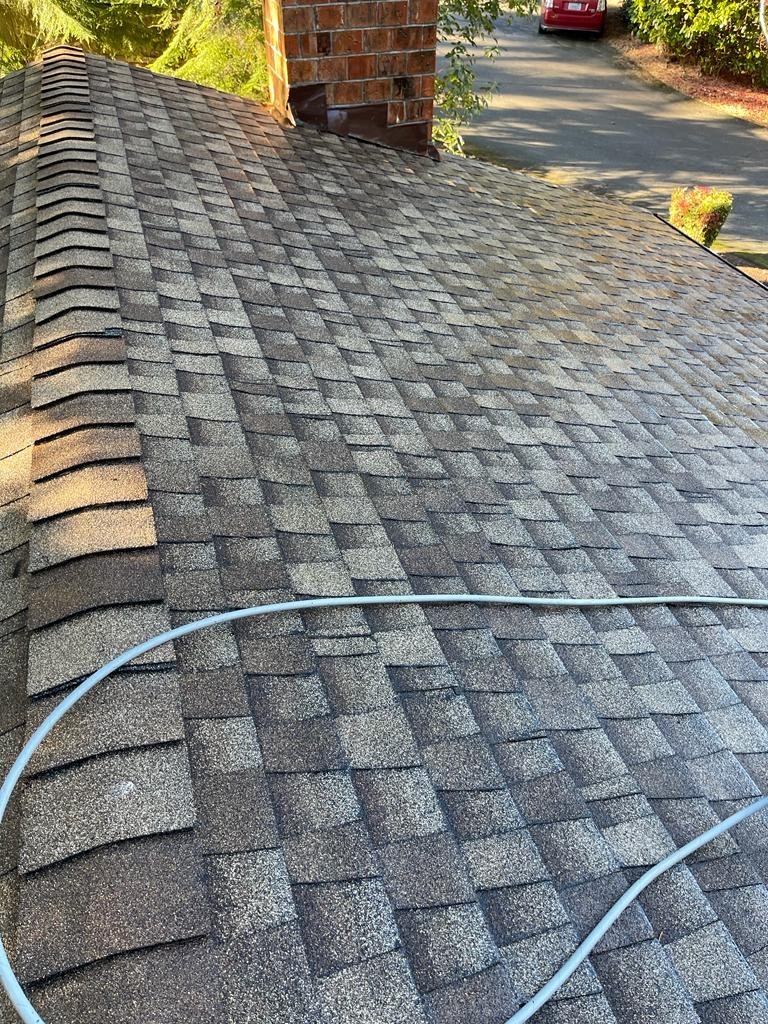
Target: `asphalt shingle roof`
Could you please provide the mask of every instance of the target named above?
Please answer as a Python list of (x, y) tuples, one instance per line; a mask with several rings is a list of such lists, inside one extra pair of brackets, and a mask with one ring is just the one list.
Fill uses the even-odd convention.
[[(278, 124), (255, 104), (62, 47), (0, 82), (0, 446), (0, 724), (4, 765), (62, 690), (132, 643), (206, 612), (298, 596), (436, 591), (595, 595), (691, 592), (766, 596), (768, 581), (767, 331), (761, 290), (641, 211), (470, 161), (433, 162)], [(560, 964), (601, 913), (645, 867), (768, 787), (767, 616), (747, 609), (648, 609), (558, 613), (460, 607), (389, 607), (255, 619), (186, 637), (149, 655), (87, 698), (37, 757), (1, 841), (0, 923), (21, 976), (48, 1022), (501, 1024)], [(538, 1019), (543, 1024), (713, 1024), (766, 1020), (767, 818), (758, 815), (654, 884)]]

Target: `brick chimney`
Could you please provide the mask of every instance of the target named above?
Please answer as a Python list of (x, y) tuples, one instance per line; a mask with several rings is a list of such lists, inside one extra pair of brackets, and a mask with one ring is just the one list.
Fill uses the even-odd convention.
[(346, 0), (314, 3), (303, 0), (264, 0), (264, 19), (272, 103), (277, 113), (344, 135), (434, 156), (431, 138), (435, 73), (437, 0)]

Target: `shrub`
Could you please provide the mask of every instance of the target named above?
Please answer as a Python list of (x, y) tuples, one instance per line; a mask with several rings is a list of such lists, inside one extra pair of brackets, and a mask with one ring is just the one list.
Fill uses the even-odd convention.
[(700, 186), (675, 189), (672, 194), (669, 213), (671, 224), (695, 240), (708, 247), (713, 244), (732, 208), (733, 196), (729, 191)]
[(705, 73), (724, 75), (748, 81), (759, 87), (768, 86), (768, 49), (760, 31), (757, 8), (755, 0), (624, 0), (623, 12), (632, 30), (643, 40), (660, 45), (669, 55), (695, 60)]

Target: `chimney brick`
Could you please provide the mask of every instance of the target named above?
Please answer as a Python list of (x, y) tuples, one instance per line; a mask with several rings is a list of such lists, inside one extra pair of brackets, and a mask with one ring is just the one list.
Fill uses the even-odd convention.
[(329, 130), (388, 145), (436, 155), (431, 143), (436, 49), (437, 0), (354, 0), (325, 2), (301, 0), (264, 0), (264, 19), (272, 105), (282, 117), (287, 114)]

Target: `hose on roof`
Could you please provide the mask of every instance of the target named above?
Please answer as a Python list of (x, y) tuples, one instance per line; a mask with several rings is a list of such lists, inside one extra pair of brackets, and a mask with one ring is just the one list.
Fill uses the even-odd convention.
[[(289, 601), (227, 611), (181, 625), (140, 643), (116, 657), (89, 676), (61, 700), (29, 737), (10, 769), (0, 789), (0, 824), (4, 819), (11, 796), (32, 756), (60, 720), (97, 684), (138, 657), (180, 637), (214, 626), (246, 618), (289, 612), (335, 608), (419, 604), (464, 604), (564, 609), (598, 609), (603, 608), (684, 605), (768, 608), (768, 599), (688, 595), (586, 598), (531, 597), (498, 595), (451, 594), (380, 595), (319, 598)], [(610, 909), (549, 982), (504, 1024), (523, 1024), (541, 1008), (575, 972), (625, 909), (653, 880), (692, 853), (768, 805), (768, 798), (763, 796), (674, 852), (643, 874)], [(24, 1024), (47, 1024), (30, 1002), (12, 968), (4, 944), (0, 939), (0, 982)]]

